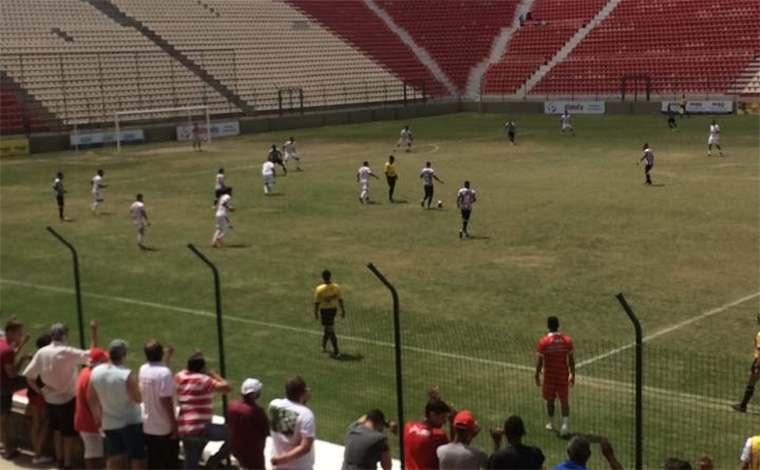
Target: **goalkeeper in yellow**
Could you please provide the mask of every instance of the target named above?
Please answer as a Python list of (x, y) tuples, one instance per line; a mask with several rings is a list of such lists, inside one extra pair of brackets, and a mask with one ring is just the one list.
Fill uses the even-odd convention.
[(322, 341), (322, 351), (327, 352), (326, 346), (329, 339), (333, 347), (333, 357), (340, 357), (337, 341), (337, 337), (334, 330), (334, 323), (338, 308), (340, 308), (342, 317), (345, 318), (345, 310), (340, 288), (337, 284), (331, 282), (331, 272), (325, 269), (322, 273), (323, 283), (316, 287), (314, 298), (314, 315), (315, 319), (321, 319), (321, 323), (324, 331)]
[[(755, 336), (754, 341), (754, 359), (750, 369), (750, 372), (743, 399), (740, 403), (732, 405), (733, 409), (740, 412), (746, 412), (748, 404), (754, 394), (755, 386), (760, 378), (760, 331), (758, 331)], [(757, 316), (757, 321), (760, 326), (760, 312)]]

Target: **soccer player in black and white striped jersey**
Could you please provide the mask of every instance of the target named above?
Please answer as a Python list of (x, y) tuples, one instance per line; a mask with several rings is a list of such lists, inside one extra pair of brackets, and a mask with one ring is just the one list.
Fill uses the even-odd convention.
[(64, 195), (66, 192), (64, 188), (63, 178), (64, 179), (63, 173), (58, 172), (54, 184), (53, 189), (55, 193), (58, 209), (59, 214), (59, 218), (62, 222), (67, 220), (64, 215)]
[(462, 228), (459, 233), (459, 238), (461, 239), (469, 236), (467, 232), (468, 224), (470, 219), (473, 203), (476, 202), (476, 196), (475, 191), (470, 188), (470, 181), (464, 181), (464, 187), (459, 190), (457, 197), (457, 207), (460, 209), (462, 217)]
[(637, 163), (638, 164), (643, 160), (645, 164), (645, 176), (646, 178), (645, 185), (650, 186), (652, 185), (652, 181), (650, 176), (650, 172), (653, 167), (654, 163), (654, 155), (647, 142), (646, 144), (645, 142), (643, 150), (643, 155)]

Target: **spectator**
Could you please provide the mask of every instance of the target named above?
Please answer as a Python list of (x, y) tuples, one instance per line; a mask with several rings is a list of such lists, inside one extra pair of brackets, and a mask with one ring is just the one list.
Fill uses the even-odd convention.
[(306, 405), (310, 398), (310, 393), (303, 378), (297, 376), (287, 381), (285, 385), (285, 398), (272, 400), (268, 409), (273, 445), (272, 455), (270, 461), (274, 468), (278, 470), (312, 470), (315, 461), (313, 444), (316, 436), (314, 414)]
[[(27, 394), (29, 406), (27, 408), (27, 413), (31, 415), (30, 438), (33, 454), (32, 465), (40, 465), (49, 463), (53, 460), (51, 457), (42, 455), (52, 431), (47, 424), (47, 405), (45, 402), (44, 397), (36, 392), (27, 384)], [(36, 346), (38, 350), (50, 344), (52, 341), (49, 334), (45, 334), (36, 339)], [(39, 390), (44, 385), (38, 376), (36, 383)]]
[(390, 450), (387, 438), (383, 433), (383, 429), (390, 426), (381, 410), (371, 410), (349, 426), (345, 440), (344, 460), (341, 470), (375, 470), (379, 461), (383, 470), (390, 470), (392, 465)]
[(170, 345), (165, 349), (158, 341), (152, 340), (146, 343), (144, 350), (146, 361), (139, 370), (139, 386), (143, 401), (143, 408), (142, 413), (147, 455), (147, 465), (149, 469), (178, 469), (179, 441), (173, 399), (175, 391), (175, 385), (173, 375), (168, 365), (174, 351), (174, 347)]
[(265, 411), (258, 405), (257, 400), (261, 397), (262, 384), (258, 379), (248, 378), (243, 383), (241, 387), (241, 398), (231, 403), (228, 408), (227, 417), (227, 422), (229, 429), (230, 452), (236, 457), (242, 469), (265, 469), (264, 450), (267, 436), (269, 436), (269, 422)]
[(16, 357), (29, 339), (29, 336), (24, 334), (23, 325), (13, 316), (5, 323), (5, 336), (0, 339), (0, 436), (4, 449), (3, 458), (12, 459), (20, 453), (11, 442), (9, 433), (10, 417), (14, 393), (24, 387), (24, 378), (18, 375), (23, 364), (30, 359), (31, 355)]
[(526, 15), (526, 21), (531, 21), (533, 19), (533, 15), (531, 11), (528, 11)]
[(426, 470), (439, 468), (439, 460), (436, 452), (438, 447), (450, 442), (443, 428), (447, 421), (451, 408), (444, 402), (433, 398), (425, 406), (425, 421), (407, 423), (404, 430), (404, 457), (407, 470)]
[(699, 470), (714, 470), (714, 464), (710, 456), (704, 455), (699, 461), (698, 466)]
[[(586, 465), (591, 455), (590, 441), (582, 436), (576, 436), (570, 440), (567, 451), (569, 459), (563, 463), (552, 468), (552, 470), (586, 470)], [(623, 470), (622, 465), (616, 460), (612, 446), (605, 441), (601, 443), (603, 455), (607, 460), (612, 470)]]
[(748, 438), (743, 449), (740, 459), (742, 463), (741, 470), (760, 470), (760, 434)]
[[(543, 468), (545, 457), (541, 450), (537, 447), (527, 446), (522, 443), (522, 439), (525, 435), (525, 428), (522, 419), (518, 416), (512, 415), (505, 421), (503, 431), (499, 430), (492, 431), (492, 437), (494, 441), (494, 452), (489, 461), (487, 468), (494, 470), (501, 470), (522, 469), (527, 470)], [(506, 436), (508, 446), (503, 450), (499, 450), (502, 436)]]
[(89, 392), (92, 370), (99, 365), (108, 361), (108, 356), (105, 351), (93, 345), (89, 352), (89, 365), (80, 371), (76, 389), (76, 402), (74, 420), (74, 427), (79, 433), (84, 445), (84, 454), (86, 469), (96, 469), (103, 468), (102, 460), (104, 456), (103, 440), (99, 427), (89, 406)]
[(440, 470), (478, 470), (486, 467), (488, 456), (484, 451), (478, 448), (470, 446), (470, 442), (476, 437), (480, 430), (477, 422), (473, 414), (468, 411), (462, 411), (457, 413), (453, 421), (454, 431), (453, 441), (437, 448), (436, 452), (439, 462), (439, 466)]
[(673, 457), (666, 459), (664, 466), (665, 470), (692, 470), (692, 466), (688, 461)]
[(97, 424), (105, 431), (108, 450), (108, 469), (125, 468), (140, 469), (145, 468), (145, 439), (143, 434), (140, 404), (142, 402), (137, 375), (123, 365), (128, 351), (128, 344), (125, 340), (115, 339), (109, 346), (109, 361), (94, 368), (91, 375), (89, 391), (89, 403)]
[[(43, 396), (48, 406), (49, 411), (50, 425), (55, 434), (56, 452), (60, 468), (68, 469), (72, 468), (73, 458), (77, 450), (79, 441), (77, 433), (74, 427), (74, 418), (77, 376), (77, 366), (87, 364), (88, 360), (88, 351), (75, 348), (68, 346), (68, 327), (60, 322), (51, 326), (50, 335), (52, 343), (37, 351), (23, 373), (30, 388)], [(40, 388), (37, 384), (37, 378), (41, 379), (44, 385)]]
[(524, 26), (525, 20), (525, 19), (524, 15), (520, 14), (518, 19), (519, 21), (519, 25), (520, 27)]
[(198, 351), (188, 359), (186, 368), (175, 375), (175, 383), (177, 391), (177, 398), (179, 403), (178, 432), (183, 444), (186, 469), (197, 469), (203, 452), (208, 441), (226, 441), (217, 453), (208, 460), (207, 467), (217, 468), (228, 454), (228, 432), (226, 426), (212, 423), (213, 413), (213, 393), (228, 394), (231, 390), (228, 382), (214, 371), (206, 371), (206, 364), (201, 351)]

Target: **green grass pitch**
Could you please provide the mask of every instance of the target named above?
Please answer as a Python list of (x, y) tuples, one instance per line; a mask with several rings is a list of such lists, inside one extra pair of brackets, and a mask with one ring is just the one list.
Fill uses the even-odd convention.
[[(545, 317), (555, 313), (575, 342), (579, 381), (571, 394), (572, 430), (612, 440), (625, 466), (632, 466), (632, 348), (601, 356), (633, 341), (633, 330), (613, 294), (623, 291), (650, 337), (645, 346), (645, 463), (656, 468), (671, 454), (695, 461), (704, 453), (715, 456), (717, 467), (735, 467), (744, 438), (756, 432), (758, 401), (746, 416), (730, 411), (728, 404), (740, 398), (751, 357), (760, 282), (758, 217), (760, 205), (757, 118), (720, 117), (725, 158), (705, 158), (709, 117), (681, 119), (676, 133), (659, 116), (574, 116), (576, 137), (561, 136), (557, 116), (460, 114), (407, 121), (416, 136), (413, 153), (396, 152), (399, 178), (395, 204), (388, 203), (382, 168), (404, 122), (386, 122), (289, 131), (214, 141), (203, 153), (193, 153), (189, 144), (169, 143), (128, 147), (118, 156), (110, 149), (4, 158), (0, 164), (2, 317), (17, 314), (35, 336), (57, 320), (76, 325), (70, 254), (44, 229), (49, 224), (75, 244), (80, 254), (85, 317), (101, 322), (102, 344), (117, 336), (132, 342), (130, 366), (142, 362), (141, 342), (152, 337), (177, 345), (176, 370), (196, 346), (203, 349), (218, 368), (211, 273), (185, 246), (193, 242), (218, 265), (222, 279), (228, 376), (237, 385), (249, 375), (265, 382), (263, 402), (280, 395), (285, 378), (300, 372), (311, 388), (319, 438), (341, 443), (348, 422), (375, 406), (392, 415), (395, 403), (390, 295), (365, 266), (371, 260), (397, 287), (401, 298), (406, 414), (408, 421), (421, 415), (427, 387), (438, 386), (444, 398), (477, 414), (483, 428), (498, 426), (512, 412), (522, 415), (528, 426), (527, 442), (542, 446), (551, 466), (564, 459), (564, 441), (543, 430), (545, 418), (539, 389), (532, 383), (535, 341), (545, 333)], [(334, 360), (320, 353), (320, 325), (312, 318), (312, 294), (323, 268), (330, 268), (344, 292), (348, 315), (336, 328), (346, 360)], [(264, 196), (259, 168), (271, 143), (280, 144), (295, 135), (304, 170), (278, 179), (275, 196)], [(233, 228), (224, 249), (212, 251), (214, 174), (226, 167), (228, 184), (234, 186)], [(466, 178), (478, 192), (468, 240), (460, 240), (456, 193)], [(152, 223), (145, 242), (156, 251), (139, 251), (127, 209), (141, 191)], [(436, 184), (436, 197), (444, 202), (442, 210), (421, 210), (422, 188), (418, 173), (428, 159), (445, 184)], [(372, 205), (360, 206), (355, 172), (365, 159), (382, 179), (371, 181)], [(90, 213), (89, 181), (99, 167), (105, 169), (105, 201), (99, 218)], [(51, 187), (57, 170), (65, 173), (67, 223), (59, 223)], [(635, 166), (645, 141), (655, 152), (654, 187), (643, 187), (643, 166)], [(507, 117), (517, 120), (517, 146), (510, 146), (502, 126)], [(491, 451), (486, 431), (475, 442)], [(596, 447), (590, 466), (604, 467)]]

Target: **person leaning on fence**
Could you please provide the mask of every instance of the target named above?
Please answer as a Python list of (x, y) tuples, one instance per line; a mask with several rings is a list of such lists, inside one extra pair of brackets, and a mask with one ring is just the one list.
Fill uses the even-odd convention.
[(179, 439), (174, 404), (175, 385), (172, 372), (168, 365), (175, 349), (169, 344), (165, 350), (160, 342), (151, 339), (144, 345), (144, 354), (147, 362), (142, 365), (139, 370), (139, 385), (143, 400), (143, 429), (146, 441), (147, 465), (149, 469), (174, 469), (178, 468)]
[(23, 325), (13, 316), (5, 323), (5, 337), (0, 339), (0, 437), (4, 448), (3, 457), (10, 459), (18, 455), (18, 451), (12, 445), (9, 434), (10, 426), (10, 417), (14, 392), (23, 389), (26, 381), (19, 373), (24, 364), (31, 359), (32, 355), (19, 356), (19, 352), (29, 340), (29, 336), (24, 334)]
[[(506, 419), (503, 430), (495, 429), (491, 431), (491, 435), (494, 442), (494, 452), (490, 458), (488, 463), (487, 468), (493, 470), (534, 470), (542, 469), (545, 457), (542, 451), (537, 447), (527, 446), (522, 443), (522, 439), (526, 433), (523, 421), (520, 417), (512, 415)], [(501, 440), (505, 435), (508, 444), (505, 449), (500, 450)]]
[(270, 462), (275, 470), (312, 470), (315, 461), (314, 442), (316, 438), (316, 430), (314, 413), (306, 406), (311, 397), (309, 390), (303, 378), (297, 376), (288, 380), (285, 385), (285, 398), (271, 400), (268, 409), (273, 448)]
[[(37, 351), (23, 373), (30, 388), (44, 397), (49, 411), (50, 426), (55, 434), (57, 459), (61, 468), (72, 468), (74, 457), (79, 445), (79, 438), (74, 426), (74, 420), (76, 389), (76, 383), (78, 375), (77, 366), (87, 364), (89, 351), (68, 346), (68, 326), (57, 322), (50, 329), (51, 344), (42, 348)], [(36, 379), (40, 377), (44, 386), (39, 387)]]
[(488, 455), (481, 449), (470, 445), (471, 441), (476, 437), (480, 430), (477, 422), (473, 414), (469, 411), (464, 410), (457, 413), (453, 421), (453, 441), (437, 448), (436, 453), (439, 460), (439, 470), (478, 470), (486, 467), (488, 460)]
[(752, 437), (748, 438), (744, 446), (740, 459), (742, 463), (741, 470), (760, 470), (760, 434)]
[(443, 427), (448, 422), (451, 409), (444, 401), (433, 399), (426, 404), (425, 411), (425, 419), (420, 422), (411, 422), (406, 424), (403, 435), (405, 464), (407, 470), (426, 470), (439, 468), (439, 462), (437, 454), (437, 448), (450, 442)]
[(270, 433), (269, 422), (266, 413), (257, 402), (261, 395), (262, 384), (258, 379), (248, 378), (242, 382), (241, 391), (241, 397), (229, 404), (227, 415), (227, 422), (229, 429), (230, 450), (242, 469), (265, 469), (265, 464), (264, 452), (266, 440)]
[(344, 457), (342, 470), (376, 470), (378, 461), (383, 470), (391, 470), (392, 461), (387, 437), (383, 433), (384, 429), (392, 425), (387, 422), (382, 410), (371, 410), (350, 425), (346, 434), (344, 446)]

